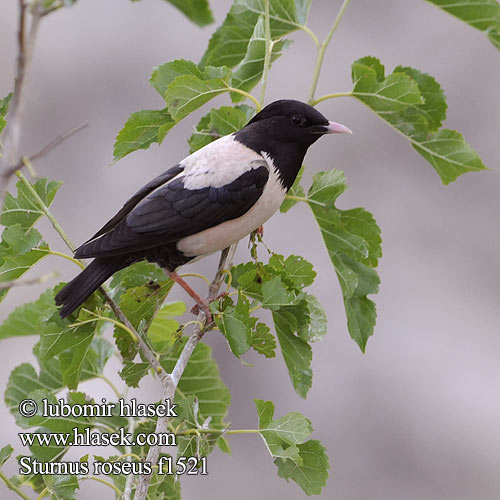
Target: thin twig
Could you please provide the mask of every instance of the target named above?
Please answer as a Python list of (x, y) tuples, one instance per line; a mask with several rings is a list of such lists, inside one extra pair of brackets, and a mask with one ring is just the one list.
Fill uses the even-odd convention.
[(19, 159), (16, 164), (8, 167), (1, 175), (6, 183), (13, 174), (25, 166), (27, 162), (33, 162), (45, 156), (58, 146), (77, 133), (88, 126), (88, 122), (83, 122), (77, 126), (59, 135), (40, 150), (32, 155)]
[(24, 97), (27, 79), (31, 65), (34, 48), (41, 16), (41, 11), (37, 3), (34, 5), (31, 11), (32, 15), (29, 33), (26, 37), (26, 17), (27, 5), (24, 0), (19, 0), (18, 50), (17, 64), (14, 89), (14, 93), (9, 111), (9, 119), (4, 142), (5, 148), (5, 157), (8, 164), (12, 164), (16, 162), (19, 148), (21, 134)]
[(309, 94), (308, 103), (312, 105), (314, 101), (315, 95), (320, 74), (325, 54), (333, 35), (338, 27), (347, 8), (351, 1), (352, 0), (344, 0), (342, 5), (337, 15), (331, 28), (324, 41), (318, 46), (318, 50), (317, 57), (313, 74), (313, 77)]
[(55, 272), (51, 272), (41, 276), (37, 278), (25, 279), (21, 279), (13, 280), (1, 283), (0, 284), (0, 290), (7, 290), (13, 287), (22, 286), (27, 285), (40, 284), (44, 283), (59, 275)]
[[(187, 364), (196, 346), (210, 326), (205, 325), (205, 312), (201, 311), (198, 316), (198, 321), (192, 333), (188, 339), (170, 375), (170, 384), (164, 387), (164, 398), (173, 400), (180, 380)], [(228, 267), (231, 267), (237, 245), (237, 243), (222, 251), (221, 256), (216, 274), (209, 287), (207, 299), (212, 300), (216, 297), (222, 284), (225, 271)], [(151, 475), (142, 475), (139, 479), (134, 500), (146, 500), (151, 479)], [(161, 450), (161, 446), (150, 446), (146, 460), (152, 466), (156, 466)], [(168, 432), (168, 417), (158, 417), (155, 433), (158, 434)]]

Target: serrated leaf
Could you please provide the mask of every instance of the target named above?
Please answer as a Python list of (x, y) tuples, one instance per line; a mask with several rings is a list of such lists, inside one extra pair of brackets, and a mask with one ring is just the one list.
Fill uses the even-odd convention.
[(281, 276), (275, 276), (275, 277), (263, 283), (262, 288), (263, 299), (262, 304), (263, 307), (275, 311), (284, 306), (292, 304), (295, 300), (295, 296), (283, 285)]
[(500, 40), (500, 4), (495, 0), (462, 0), (458, 2), (455, 0), (426, 0), (439, 7), (450, 14), (465, 22), (471, 26), (487, 34), (491, 42), (498, 48), (500, 48), (498, 41)]
[[(15, 225), (5, 228), (2, 234), (2, 240), (0, 243), (0, 283), (14, 281), (19, 278), (40, 260), (46, 256), (48, 251), (48, 247), (46, 243), (42, 241), (42, 236), (35, 228), (23, 228), (19, 223)], [(0, 302), (5, 296), (10, 288), (6, 288), (0, 291)]]
[[(209, 454), (215, 441), (214, 437), (207, 433), (196, 433), (178, 436), (177, 443), (178, 450), (177, 457), (185, 457), (194, 456), (198, 458)], [(178, 417), (175, 422), (181, 421), (182, 425), (179, 427), (179, 431), (194, 430), (203, 429), (203, 425), (200, 421), (199, 407), (197, 399), (191, 395), (181, 401), (177, 409)]]
[(327, 318), (326, 313), (318, 299), (314, 296), (309, 294), (305, 294), (305, 298), (309, 314), (309, 321), (305, 330), (299, 331), (299, 336), (304, 340), (312, 342), (319, 340), (327, 334)]
[(442, 129), (428, 134), (427, 137), (414, 142), (413, 147), (419, 153), (433, 166), (440, 176), (444, 184), (448, 184), (456, 179), (465, 172), (485, 170), (486, 168), (476, 151), (468, 144), (460, 133), (454, 130), (446, 129)]
[(139, 149), (148, 149), (154, 143), (160, 144), (167, 133), (175, 124), (167, 110), (143, 110), (132, 113), (122, 129), (118, 134), (115, 141), (113, 155), (116, 162), (130, 153)]
[(171, 318), (175, 316), (180, 316), (184, 314), (186, 310), (186, 306), (184, 302), (174, 302), (165, 305), (160, 309), (153, 319), (147, 333), (147, 335), (153, 346), (156, 352), (163, 352), (171, 347), (179, 337), (177, 333), (180, 325), (177, 320)]
[(307, 495), (319, 495), (328, 478), (328, 471), (330, 467), (327, 453), (325, 448), (319, 440), (310, 440), (297, 446), (302, 465), (289, 459), (283, 459), (279, 458), (275, 460), (278, 470), (278, 475), (288, 481), (291, 479), (299, 485)]
[[(44, 215), (38, 203), (21, 180), (16, 183), (17, 193), (17, 198), (7, 192), (2, 210), (0, 214), (0, 224), (7, 226), (12, 226), (16, 224), (20, 224), (22, 228), (26, 230), (32, 227), (40, 217)], [(58, 181), (51, 181), (45, 178), (37, 180), (32, 186), (46, 206), (50, 206), (58, 189), (62, 183)]]
[(269, 260), (269, 266), (273, 267), (280, 275), (284, 282), (300, 291), (303, 288), (309, 286), (313, 283), (317, 273), (313, 270), (313, 265), (301, 256), (291, 255), (284, 259), (284, 257), (278, 254), (273, 254)]
[(95, 337), (92, 342), (83, 363), (82, 370), (82, 380), (85, 379), (97, 377), (103, 374), (104, 368), (107, 362), (113, 354), (113, 345), (102, 337)]
[[(231, 86), (248, 92), (259, 82), (262, 76), (264, 68), (266, 52), (266, 41), (264, 16), (259, 16), (248, 44), (245, 56), (233, 73), (231, 81)], [(290, 45), (291, 41), (280, 40), (273, 42), (272, 49), (271, 62), (273, 62), (282, 55), (282, 50)], [(238, 102), (245, 98), (243, 95), (233, 93), (232, 98), (233, 102)]]
[(129, 266), (115, 273), (112, 278), (110, 283), (113, 293), (113, 297), (116, 297), (120, 295), (129, 288), (145, 285), (150, 284), (148, 285), (158, 284), (165, 281), (166, 276), (164, 270), (157, 265), (146, 261), (140, 261)]
[(183, 75), (176, 78), (168, 87), (164, 95), (168, 111), (173, 119), (177, 122), (213, 98), (222, 93), (227, 92), (229, 88), (228, 81), (230, 73), (225, 68), (207, 68), (205, 72), (200, 76), (188, 75)]
[[(211, 37), (208, 48), (204, 55), (200, 64), (203, 67), (208, 65), (233, 67), (243, 60), (247, 52), (247, 48), (259, 18), (265, 15), (265, 3), (261, 0), (235, 0), (223, 23)], [(271, 38), (274, 40), (278, 39), (304, 26), (311, 0), (269, 0)]]
[(220, 451), (226, 454), (230, 455), (232, 454), (230, 446), (228, 440), (223, 436), (221, 436), (217, 441), (217, 446), (219, 447)]
[(352, 77), (354, 85), (352, 95), (364, 103), (392, 127), (408, 139), (417, 152), (421, 154), (436, 170), (444, 184), (448, 184), (464, 173), (482, 170), (486, 168), (477, 154), (458, 132), (444, 129), (435, 132), (444, 117), (445, 105), (444, 96), (439, 86), (432, 77), (411, 68), (398, 68), (385, 78), (383, 67), (377, 58), (367, 57), (354, 62), (352, 66)]
[(273, 311), (273, 317), (278, 339), (284, 360), (286, 365), (294, 388), (298, 395), (305, 398), (309, 389), (312, 385), (312, 371), (310, 366), (312, 358), (312, 350), (308, 343), (295, 335), (298, 328), (296, 319), (290, 312), (283, 310)]
[(256, 320), (250, 317), (250, 306), (248, 301), (244, 296), (240, 294), (236, 306), (231, 303), (226, 307), (221, 310), (216, 312), (214, 318), (217, 326), (221, 332), (226, 338), (230, 348), (234, 355), (239, 357), (248, 351), (252, 342), (252, 328)]
[(168, 87), (178, 76), (187, 75), (192, 75), (198, 78), (203, 78), (203, 73), (194, 62), (183, 59), (176, 59), (178, 60), (171, 61), (155, 67), (150, 78), (150, 83), (160, 94), (163, 98)]
[(424, 115), (431, 131), (436, 130), (441, 127), (442, 123), (446, 118), (447, 105), (445, 96), (438, 82), (431, 76), (425, 73), (419, 71), (414, 68), (398, 66), (394, 69), (394, 73), (405, 73), (416, 81), (420, 92), (425, 102), (414, 107)]
[(259, 430), (267, 446), (269, 452), (273, 458), (280, 458), (289, 460), (300, 465), (302, 464), (302, 459), (299, 455), (299, 450), (296, 445), (305, 441), (310, 435), (312, 431), (312, 427), (310, 421), (298, 412), (292, 412), (276, 420), (272, 420), (274, 412), (274, 405), (271, 401), (255, 400), (254, 401), (257, 409), (259, 420)]
[(7, 115), (9, 107), (13, 94), (14, 93), (10, 93), (5, 97), (1, 99), (0, 100), (0, 132), (1, 134), (6, 124), (6, 121), (5, 116)]
[(124, 359), (124, 365), (123, 369), (119, 373), (120, 377), (122, 378), (129, 387), (138, 387), (140, 381), (148, 372), (150, 367), (150, 363), (135, 363)]
[(208, 0), (166, 0), (181, 11), (181, 12), (193, 22), (202, 27), (212, 23), (214, 19), (209, 5)]
[[(155, 283), (129, 288), (120, 296), (119, 306), (135, 329), (143, 332), (147, 331), (152, 320), (164, 301), (172, 287), (174, 282), (171, 279), (160, 283)], [(132, 360), (138, 352), (138, 346), (127, 331), (118, 326), (115, 326), (114, 333), (116, 344), (123, 358)]]
[(0, 469), (4, 464), (8, 459), (9, 459), (12, 454), (14, 450), (10, 444), (9, 444), (5, 446), (0, 450)]
[(379, 278), (373, 267), (377, 266), (381, 253), (381, 244), (380, 231), (372, 215), (363, 209), (339, 210), (334, 204), (339, 195), (347, 188), (342, 171), (334, 171), (317, 173), (308, 194), (309, 204), (318, 223), (328, 252), (337, 274), (342, 290), (347, 317), (348, 327), (351, 336), (364, 352), (368, 338), (373, 333), (376, 317), (375, 305), (366, 295), (378, 293)]
[(251, 347), (257, 352), (263, 355), (267, 358), (272, 358), (276, 356), (275, 350), (277, 345), (276, 341), (269, 328), (266, 324), (262, 323), (258, 323), (255, 328), (252, 332)]
[(213, 141), (219, 138), (237, 131), (244, 127), (253, 115), (255, 110), (248, 106), (242, 105), (235, 107), (224, 106), (218, 109), (213, 109), (206, 115), (202, 118), (196, 127), (195, 131), (188, 141), (190, 146), (191, 153), (203, 147)]
[(43, 479), (47, 488), (47, 492), (51, 494), (51, 500), (76, 500), (76, 491), (79, 487), (78, 478), (74, 475), (67, 475), (57, 474), (55, 475), (43, 475)]

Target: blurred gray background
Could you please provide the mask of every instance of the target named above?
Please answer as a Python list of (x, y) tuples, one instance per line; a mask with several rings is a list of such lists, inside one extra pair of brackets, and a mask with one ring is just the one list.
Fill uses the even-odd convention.
[[(321, 498), (340, 500), (492, 500), (500, 498), (500, 299), (500, 177), (498, 172), (500, 116), (500, 54), (483, 35), (422, 0), (355, 1), (351, 4), (328, 50), (317, 94), (350, 90), (350, 62), (367, 54), (379, 57), (390, 72), (398, 64), (414, 66), (437, 77), (449, 100), (447, 127), (461, 130), (492, 171), (467, 175), (445, 188), (434, 171), (403, 139), (355, 100), (339, 99), (322, 103), (319, 108), (328, 118), (347, 124), (356, 134), (325, 138), (312, 148), (307, 158), (306, 186), (315, 172), (335, 167), (345, 171), (350, 188), (338, 203), (342, 209), (363, 206), (374, 214), (382, 230), (384, 255), (380, 264), (381, 290), (376, 299), (379, 320), (364, 356), (348, 335), (340, 290), (314, 221), (306, 206), (298, 206), (286, 215), (277, 215), (265, 226), (265, 241), (275, 252), (301, 254), (314, 263), (319, 276), (312, 290), (328, 311), (329, 334), (313, 351), (314, 382), (306, 402), (294, 393), (281, 357), (272, 361), (250, 354), (245, 358), (254, 368), (243, 366), (231, 354), (219, 333), (206, 335), (233, 398), (229, 419), (235, 428), (256, 427), (256, 417), (252, 398), (272, 399), (279, 415), (297, 409), (313, 420), (314, 437), (326, 444), (333, 468)], [(188, 154), (186, 139), (208, 106), (184, 121), (169, 134), (162, 146), (134, 153), (111, 168), (103, 168), (111, 161), (114, 138), (132, 111), (162, 107), (162, 100), (147, 82), (153, 66), (177, 58), (199, 60), (214, 27), (199, 29), (163, 1), (85, 0), (42, 21), (27, 98), (22, 154), (35, 152), (60, 133), (87, 119), (90, 126), (35, 165), (39, 174), (64, 181), (52, 209), (75, 242), (80, 243), (105, 222), (138, 187)], [(209, 459), (209, 476), (182, 479), (183, 498), (304, 499), (300, 488), (279, 478), (263, 443), (256, 436), (231, 436), (232, 458), (217, 451)], [(295, 33), (293, 46), (275, 65), (270, 74), (267, 101), (285, 97), (306, 99), (316, 52), (305, 33)], [(18, 2), (3, 0), (0, 21), (0, 96), (12, 89)], [(35, 338), (3, 340), (0, 356), (2, 393), (10, 371), (21, 362), (35, 360), (30, 354)], [(321, 37), (328, 31), (341, 1), (315, 0), (309, 24)], [(38, 297), (42, 287), (15, 288), (1, 306), (2, 319), (18, 304)], [(28, 275), (37, 276), (55, 269), (64, 280), (75, 275), (75, 266), (51, 256)], [(1, 444), (10, 443), (22, 452), (13, 418), (1, 403)], [(82, 482), (78, 499), (110, 498), (111, 492), (98, 483)], [(148, 377), (134, 394), (145, 403), (159, 398), (159, 386)], [(39, 226), (55, 250), (66, 250), (54, 231), (44, 222)], [(214, 255), (189, 269), (211, 275), (218, 259)], [(80, 385), (95, 396), (112, 397), (107, 387), (97, 382)], [(231, 1), (212, 0), (217, 24), (221, 22)], [(245, 242), (238, 249), (237, 262), (249, 259)], [(110, 376), (119, 383), (117, 361), (109, 364)], [(1, 485), (1, 498), (18, 498)], [(171, 298), (186, 299), (182, 291), (174, 290)], [(12, 459), (5, 468), (12, 474), (16, 469)], [(226, 96), (210, 105), (229, 103)]]

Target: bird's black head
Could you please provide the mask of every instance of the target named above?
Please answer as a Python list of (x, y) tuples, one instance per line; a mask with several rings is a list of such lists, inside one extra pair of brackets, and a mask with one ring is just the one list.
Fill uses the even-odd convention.
[(314, 108), (304, 103), (294, 100), (278, 100), (268, 105), (255, 115), (247, 125), (235, 134), (235, 138), (240, 142), (259, 153), (263, 152), (268, 153), (271, 157), (285, 188), (289, 189), (293, 183), (300, 168), (308, 148), (324, 134), (339, 133), (352, 133), (347, 127), (330, 121)]

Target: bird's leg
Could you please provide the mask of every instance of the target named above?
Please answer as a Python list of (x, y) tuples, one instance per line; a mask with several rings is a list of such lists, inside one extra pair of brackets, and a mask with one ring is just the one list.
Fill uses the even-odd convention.
[(203, 298), (191, 287), (186, 283), (186, 281), (175, 272), (170, 271), (166, 268), (165, 271), (169, 277), (171, 279), (181, 286), (194, 300), (196, 304), (191, 311), (196, 313), (197, 309), (202, 309), (204, 312), (208, 323), (212, 323), (212, 317), (209, 308), (209, 302)]

